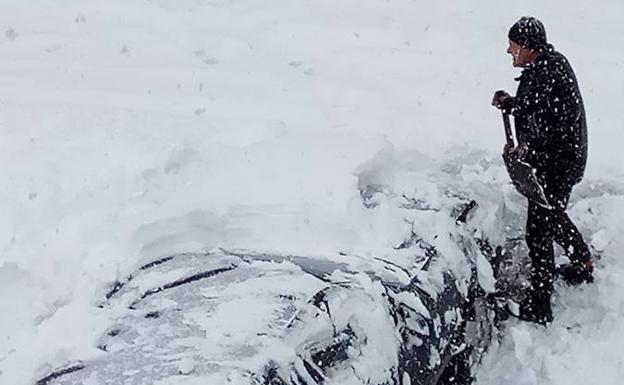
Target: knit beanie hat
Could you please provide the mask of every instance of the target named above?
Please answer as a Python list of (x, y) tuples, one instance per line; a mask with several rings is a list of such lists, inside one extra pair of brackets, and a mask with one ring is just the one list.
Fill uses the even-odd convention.
[(548, 46), (545, 28), (542, 22), (535, 18), (524, 16), (515, 23), (510, 29), (508, 35), (509, 39), (514, 42), (525, 48), (536, 50), (543, 50)]

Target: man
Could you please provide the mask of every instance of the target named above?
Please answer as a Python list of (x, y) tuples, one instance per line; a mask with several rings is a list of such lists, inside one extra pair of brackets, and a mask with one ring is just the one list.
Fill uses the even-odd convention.
[(522, 17), (508, 30), (509, 44), (507, 51), (513, 58), (513, 66), (523, 68), (515, 98), (504, 91), (497, 91), (494, 96), (494, 104), (500, 108), (511, 112), (514, 117), (518, 147), (505, 146), (504, 152), (519, 157), (536, 169), (537, 177), (552, 208), (547, 209), (529, 200), (526, 230), (526, 237), (531, 263), (531, 287), (525, 299), (520, 305), (520, 319), (545, 324), (552, 321), (551, 299), (555, 269), (553, 240), (561, 245), (572, 262), (561, 267), (559, 272), (567, 282), (574, 284), (593, 281), (593, 267), (590, 252), (579, 231), (565, 212), (572, 189), (583, 177), (587, 155), (587, 132), (584, 106), (575, 75), (567, 59), (548, 42), (543, 24), (534, 17)]

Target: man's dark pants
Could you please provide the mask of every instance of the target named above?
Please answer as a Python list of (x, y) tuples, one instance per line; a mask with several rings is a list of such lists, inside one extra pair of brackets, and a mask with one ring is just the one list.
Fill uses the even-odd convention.
[(550, 300), (552, 294), (555, 271), (555, 263), (553, 241), (557, 242), (563, 249), (572, 262), (583, 262), (591, 259), (590, 252), (579, 231), (565, 212), (572, 189), (571, 185), (550, 185), (542, 183), (547, 198), (553, 209), (546, 209), (529, 200), (526, 230), (526, 240), (529, 250), (529, 256), (531, 260), (531, 286), (526, 311), (531, 312), (530, 316), (539, 321), (552, 321), (552, 315)]

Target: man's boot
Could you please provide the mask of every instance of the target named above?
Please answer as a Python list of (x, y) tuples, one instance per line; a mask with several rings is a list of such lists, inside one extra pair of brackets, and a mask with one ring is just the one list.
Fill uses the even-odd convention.
[(552, 310), (550, 300), (550, 294), (532, 290), (519, 305), (519, 311), (518, 318), (522, 320), (536, 323), (546, 325), (552, 322), (553, 320)]
[(591, 260), (587, 261), (581, 262), (576, 261), (571, 263), (561, 265), (557, 268), (557, 272), (563, 279), (567, 283), (571, 285), (578, 285), (584, 283), (592, 283), (594, 279), (593, 276), (593, 264)]

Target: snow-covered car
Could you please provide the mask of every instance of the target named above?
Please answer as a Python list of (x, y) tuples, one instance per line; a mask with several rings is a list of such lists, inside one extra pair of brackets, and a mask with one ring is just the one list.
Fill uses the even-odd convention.
[[(450, 186), (420, 175), (420, 186), (435, 185), (441, 193), (433, 203), (428, 188), (411, 189), (412, 196), (390, 191), (389, 186), (363, 182), (360, 189), (363, 204), (372, 209), (384, 204), (403, 216), (408, 227), (404, 240), (383, 255), (359, 255), (343, 252), (332, 255), (286, 255), (239, 250), (214, 249), (206, 252), (168, 255), (145, 264), (124, 280), (114, 283), (99, 306), (114, 315), (114, 322), (99, 342), (100, 355), (59, 367), (40, 379), (37, 385), (68, 384), (306, 384), (468, 384), (472, 382), (472, 371), (496, 332), (497, 314), (488, 295), (502, 291), (511, 295), (518, 288), (520, 269), (509, 251), (521, 245), (513, 223), (513, 208), (492, 206), (493, 202), (484, 202), (487, 210)], [(492, 211), (507, 217), (509, 223), (495, 247), (478, 226), (485, 226)]]

